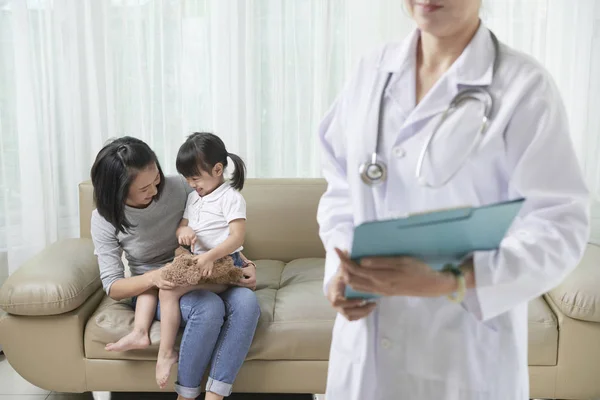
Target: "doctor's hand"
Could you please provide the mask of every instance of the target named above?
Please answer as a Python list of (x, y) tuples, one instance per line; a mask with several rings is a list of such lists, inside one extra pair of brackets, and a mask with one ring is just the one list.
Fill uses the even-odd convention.
[(409, 257), (379, 258), (364, 258), (359, 266), (345, 253), (336, 249), (341, 261), (341, 278), (342, 282), (357, 291), (376, 294), (385, 296), (437, 297), (452, 294), (457, 288), (457, 282), (451, 273), (432, 270), (430, 266), (417, 259)]
[(358, 299), (349, 300), (344, 297), (345, 288), (346, 286), (342, 279), (342, 272), (340, 268), (337, 274), (333, 277), (328, 286), (327, 297), (333, 307), (349, 321), (355, 321), (363, 318), (369, 315), (376, 308), (376, 303), (368, 302)]

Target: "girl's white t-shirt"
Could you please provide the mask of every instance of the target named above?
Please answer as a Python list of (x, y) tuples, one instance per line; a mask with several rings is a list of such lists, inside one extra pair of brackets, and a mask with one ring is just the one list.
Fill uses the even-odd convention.
[[(191, 192), (188, 196), (186, 206), (183, 217), (188, 220), (188, 225), (196, 234), (197, 239), (193, 249), (193, 254), (202, 254), (216, 247), (225, 241), (228, 237), (230, 232), (229, 227), (229, 222), (239, 219), (246, 219), (246, 205), (245, 200), (239, 191), (235, 189), (228, 183), (224, 183), (214, 191), (208, 195), (200, 197), (196, 191)], [(242, 246), (234, 252), (243, 250)]]

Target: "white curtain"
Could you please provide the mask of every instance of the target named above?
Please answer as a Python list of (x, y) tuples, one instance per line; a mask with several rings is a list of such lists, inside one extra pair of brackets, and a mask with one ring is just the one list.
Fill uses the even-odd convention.
[[(166, 172), (174, 174), (174, 159), (179, 145), (192, 131), (209, 130), (221, 136), (231, 151), (245, 158), (251, 177), (320, 177), (316, 132), (316, 126), (360, 56), (387, 41), (399, 41), (414, 27), (398, 0), (0, 0), (0, 280), (39, 250), (59, 238), (78, 236), (77, 183), (89, 178), (89, 170), (96, 153), (111, 136), (134, 135), (148, 142), (156, 151)], [(600, 59), (600, 0), (484, 0), (483, 19), (505, 43), (533, 55), (552, 72), (564, 96), (578, 153), (594, 194), (600, 194)]]

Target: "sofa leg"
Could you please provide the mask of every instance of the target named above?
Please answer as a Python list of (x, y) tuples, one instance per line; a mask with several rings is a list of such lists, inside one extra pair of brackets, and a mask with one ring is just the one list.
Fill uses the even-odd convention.
[(96, 392), (92, 392), (93, 399), (96, 400), (110, 400), (111, 398), (111, 392), (104, 392), (94, 391)]

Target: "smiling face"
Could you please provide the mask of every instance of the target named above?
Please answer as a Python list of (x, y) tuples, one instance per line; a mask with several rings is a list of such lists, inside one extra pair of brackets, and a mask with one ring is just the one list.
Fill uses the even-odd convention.
[(437, 37), (443, 37), (454, 36), (459, 32), (468, 28), (479, 21), (479, 14), (481, 6), (481, 0), (404, 0), (410, 14), (415, 21), (420, 30)]
[(156, 164), (152, 163), (147, 167), (139, 171), (136, 175), (130, 186), (126, 202), (128, 206), (139, 208), (146, 207), (151, 203), (158, 192), (158, 186), (161, 180), (159, 170)]
[(189, 185), (197, 192), (199, 196), (203, 197), (211, 193), (216, 189), (222, 184), (224, 179), (223, 176), (224, 169), (222, 163), (217, 163), (213, 168), (210, 173), (199, 168), (200, 175), (196, 175), (188, 177), (186, 179)]

